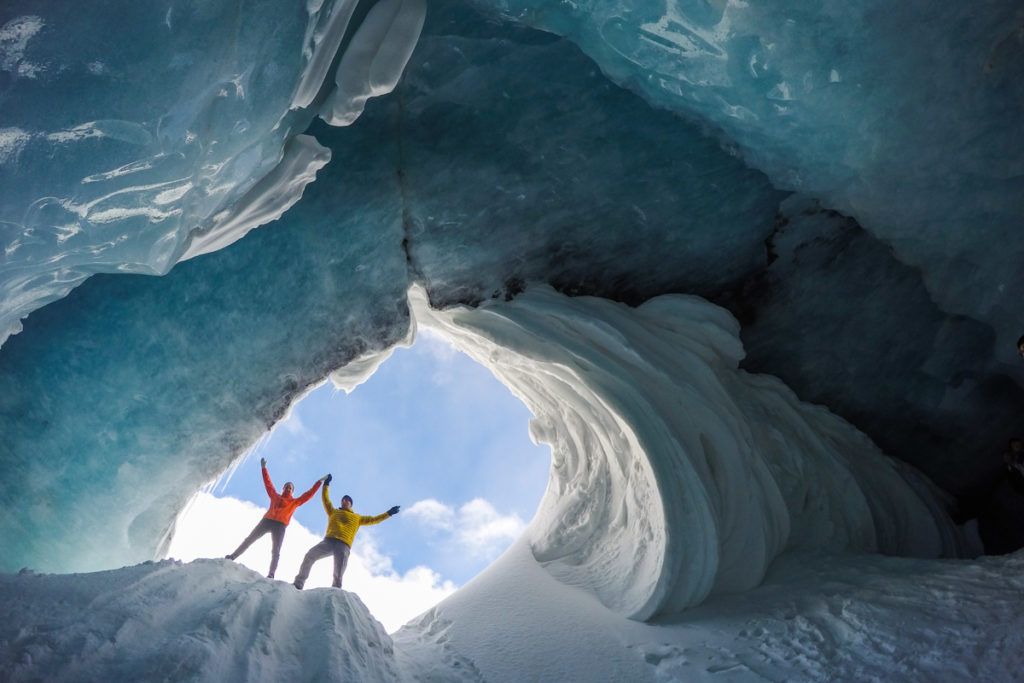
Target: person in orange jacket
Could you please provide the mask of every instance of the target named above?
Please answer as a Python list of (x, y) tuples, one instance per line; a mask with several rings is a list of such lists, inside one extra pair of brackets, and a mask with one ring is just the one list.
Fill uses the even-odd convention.
[(266, 467), (266, 458), (261, 458), (262, 474), (266, 490), (271, 502), (268, 510), (261, 520), (235, 551), (225, 557), (235, 561), (254, 541), (270, 532), (272, 540), (272, 555), (268, 578), (274, 578), (287, 525), (296, 509), (310, 500), (329, 475), (317, 480), (312, 487), (298, 498), (291, 497), (295, 486), (290, 482), (286, 482), (281, 495), (276, 491)]
[(295, 588), (302, 589), (314, 563), (319, 560), (332, 555), (334, 560), (333, 587), (341, 588), (342, 577), (347, 567), (350, 552), (356, 533), (360, 527), (377, 524), (397, 514), (400, 510), (400, 506), (394, 506), (384, 513), (374, 516), (363, 516), (352, 510), (353, 499), (347, 494), (342, 497), (341, 508), (334, 508), (329, 497), (329, 485), (333, 477), (329, 474), (323, 479), (322, 502), (328, 517), (328, 524), (324, 539), (315, 545), (306, 553), (294, 582)]

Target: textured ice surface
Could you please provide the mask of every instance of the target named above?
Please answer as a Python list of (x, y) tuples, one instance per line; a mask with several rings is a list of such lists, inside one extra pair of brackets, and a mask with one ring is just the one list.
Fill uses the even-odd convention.
[(477, 301), (497, 294), (514, 294), (527, 281), (544, 281), (566, 292), (595, 294), (636, 303), (664, 291), (714, 292), (766, 262), (763, 241), (769, 234), (780, 197), (762, 174), (749, 170), (697, 126), (667, 113), (652, 110), (638, 97), (612, 85), (572, 44), (551, 36), (485, 21), (484, 17), (434, 9), (396, 99), (402, 102), (399, 124), (403, 200), (407, 208), (410, 264), (436, 304)]
[(778, 379), (737, 369), (743, 355), (736, 322), (727, 312), (695, 297), (665, 295), (634, 308), (597, 298), (570, 298), (547, 289), (531, 288), (511, 302), (433, 312), (419, 289), (411, 297), (416, 321), (448, 336), (456, 346), (495, 372), (534, 412), (533, 437), (552, 446), (551, 482), (527, 535), (536, 558), (556, 577), (595, 593), (610, 608), (641, 620), (697, 604), (713, 592), (735, 592), (757, 586), (771, 562), (785, 549), (856, 550), (929, 557), (957, 555), (962, 548), (958, 531), (927, 486), (908, 481), (909, 468), (884, 457), (867, 437), (823, 408), (802, 403)]
[(1013, 360), (1013, 343), (1024, 328), (1024, 313), (1018, 303), (1024, 287), (1024, 160), (1024, 77), (1024, 20), (1018, 3), (1004, 0), (965, 3), (916, 0), (895, 6), (879, 0), (826, 0), (806, 3), (675, 0), (549, 2), (545, 0), (490, 0), (487, 4), (522, 22), (572, 38), (615, 81), (642, 94), (653, 104), (697, 118), (719, 128), (753, 166), (766, 172), (777, 186), (814, 195), (830, 207), (855, 217), (867, 230), (892, 246), (898, 259), (922, 271), (930, 295), (942, 309), (982, 320), (998, 331), (997, 357), (1006, 362)]
[(368, 98), (389, 93), (395, 88), (418, 40), (426, 16), (426, 0), (379, 0), (370, 9), (365, 19), (354, 34), (338, 65), (335, 85), (325, 103), (320, 116), (331, 125), (349, 125), (361, 114)]
[[(825, 404), (870, 434), (887, 454), (894, 454), (929, 473), (945, 489), (959, 493), (990, 492), (992, 471), (1009, 435), (1015, 432), (1024, 413), (1024, 392), (993, 362), (995, 335), (991, 328), (971, 318), (945, 312), (932, 301), (919, 271), (900, 262), (886, 245), (873, 238), (854, 221), (803, 197), (792, 197), (782, 204), (776, 229), (768, 243), (770, 263), (722, 301), (740, 316), (749, 369), (779, 375), (802, 399)], [(973, 427), (983, 414), (985, 428)]]
[(300, 3), (284, 9), (264, 0), (241, 7), (231, 1), (190, 4), (118, 2), (83, 6), (13, 0), (0, 9), (0, 83), (4, 83), (0, 119), (0, 242), (4, 249), (0, 269), (0, 341), (18, 328), (18, 318), (64, 294), (94, 272), (165, 273), (185, 250), (188, 233), (234, 201), (278, 162), (287, 135), (300, 132), (309, 116), (298, 116), (299, 131), (287, 115), (295, 85), (306, 64), (301, 47), (311, 17)]
[[(311, 139), (298, 137), (316, 112), (318, 94), (358, 3), (353, 0), (318, 0), (281, 7), (275, 2), (232, 3), (118, 2), (81, 7), (16, 0), (0, 8), (0, 248), (0, 344), (20, 327), (19, 318), (67, 293), (94, 272), (164, 274), (179, 260), (228, 245), (259, 225), (277, 217), (298, 198), (330, 156)], [(369, 89), (359, 100), (388, 92), (397, 80), (418, 36), (418, 23), (408, 27), (410, 10), (422, 22), (422, 0), (403, 1), (392, 30), (378, 31), (390, 0), (369, 13), (370, 26), (356, 24), (355, 55), (344, 54), (338, 74), (346, 83), (367, 81)], [(350, 113), (347, 123), (359, 115), (362, 105)]]
[[(335, 368), (370, 351), (384, 349), (405, 336), (408, 324), (405, 296), (407, 272), (403, 253), (400, 209), (394, 202), (377, 201), (381, 176), (369, 161), (357, 169), (340, 163), (327, 166), (298, 203), (271, 229), (258, 230), (231, 247), (183, 262), (164, 277), (99, 275), (59, 301), (32, 314), (23, 333), (10, 337), (0, 356), (0, 471), (19, 483), (0, 492), (0, 500), (21, 510), (0, 520), (0, 536), (9, 550), (0, 564), (8, 572), (28, 564), (44, 570), (96, 569), (151, 559), (178, 511), (198, 487), (214, 478), (288, 410), (291, 401)], [(337, 203), (361, 206), (359, 214), (338, 214), (328, 209)]]

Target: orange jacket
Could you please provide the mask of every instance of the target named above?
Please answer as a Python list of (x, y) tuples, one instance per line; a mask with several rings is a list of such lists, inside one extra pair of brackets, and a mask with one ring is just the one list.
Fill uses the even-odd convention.
[(290, 495), (280, 494), (276, 491), (270, 478), (267, 469), (263, 466), (262, 473), (267, 493), (271, 501), (270, 506), (263, 518), (281, 522), (287, 526), (295, 510), (311, 498), (319, 488), (321, 484), (319, 480), (306, 492), (296, 499)]

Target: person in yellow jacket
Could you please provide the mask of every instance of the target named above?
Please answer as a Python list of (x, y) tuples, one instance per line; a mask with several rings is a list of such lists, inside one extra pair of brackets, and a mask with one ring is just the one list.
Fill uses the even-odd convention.
[(333, 475), (327, 474), (322, 490), (322, 501), (328, 520), (325, 538), (307, 551), (294, 582), (296, 589), (302, 589), (314, 563), (333, 554), (334, 562), (333, 587), (341, 588), (342, 577), (346, 569), (350, 551), (359, 527), (377, 524), (397, 514), (401, 506), (394, 506), (384, 513), (374, 516), (366, 516), (360, 515), (352, 510), (353, 499), (347, 494), (342, 497), (341, 508), (334, 508), (329, 498), (329, 486)]

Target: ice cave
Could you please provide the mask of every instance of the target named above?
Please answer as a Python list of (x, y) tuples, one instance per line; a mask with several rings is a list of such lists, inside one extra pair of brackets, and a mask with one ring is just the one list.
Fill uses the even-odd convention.
[[(658, 0), (164, 0), (92, 3), (9, 0), (0, 7), (0, 495), (0, 681), (1024, 681), (1024, 461), (1008, 445), (1024, 426), (1024, 14), (1018, 1)], [(390, 636), (354, 592), (325, 588), (300, 591), (222, 559), (164, 560), (180, 512), (322, 381), (355, 392), (392, 352), (429, 328), (492, 372), (531, 411), (530, 437), (552, 449), (547, 492), (521, 537), (478, 577)]]

